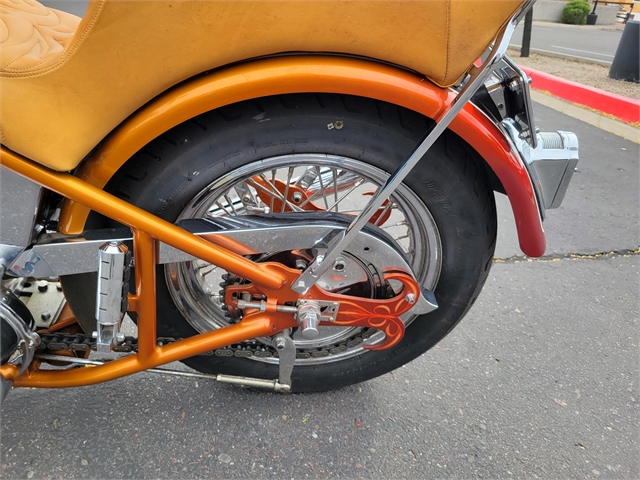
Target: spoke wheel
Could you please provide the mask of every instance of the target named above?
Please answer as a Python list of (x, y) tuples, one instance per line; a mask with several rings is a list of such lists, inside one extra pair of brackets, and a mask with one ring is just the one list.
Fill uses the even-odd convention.
[[(335, 155), (293, 154), (264, 159), (239, 168), (218, 179), (198, 193), (182, 212), (178, 219), (313, 210), (323, 210), (350, 215), (357, 215), (371, 198), (371, 193), (388, 178), (389, 174), (362, 161)], [(401, 185), (389, 202), (382, 206), (371, 222), (387, 232), (403, 250), (423, 287), (434, 290), (440, 270), (440, 238), (434, 221), (424, 203), (406, 185)], [(203, 261), (169, 264), (165, 268), (168, 289), (180, 313), (195, 330), (202, 333), (235, 322), (223, 308), (220, 286), (224, 285), (227, 272)], [(321, 277), (318, 284), (324, 289), (348, 295), (374, 298), (384, 289), (379, 285), (380, 271), (373, 270), (351, 254), (346, 253), (340, 262)], [(302, 352), (330, 351), (330, 356), (298, 358), (298, 364), (316, 364), (338, 361), (366, 353), (361, 344), (346, 346), (361, 334), (363, 329), (354, 327), (321, 327), (319, 339), (306, 340), (296, 331), (293, 336), (296, 348)], [(275, 244), (274, 251), (260, 257), (258, 261), (281, 261), (291, 268), (303, 268), (314, 258), (306, 258), (303, 252), (279, 252)], [(272, 348), (271, 338), (261, 338), (251, 342), (267, 349)], [(363, 344), (380, 342), (384, 336), (381, 332), (372, 333)], [(277, 357), (254, 357), (250, 360), (277, 364)], [(409, 316), (404, 323), (410, 323), (415, 316)]]

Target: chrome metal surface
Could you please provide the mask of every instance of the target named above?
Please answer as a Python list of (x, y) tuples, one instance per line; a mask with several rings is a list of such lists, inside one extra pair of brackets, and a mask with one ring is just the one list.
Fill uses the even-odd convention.
[[(257, 309), (262, 311), (266, 311), (267, 304), (265, 301), (257, 302), (253, 302), (242, 300), (237, 301), (237, 308), (242, 309)], [(286, 313), (297, 314), (298, 311), (296, 307), (289, 306), (285, 305), (276, 305), (276, 312)]]
[(520, 154), (528, 171), (538, 198), (542, 210), (560, 207), (579, 159), (579, 146), (577, 137), (574, 133), (561, 131), (555, 132), (543, 132), (537, 134), (538, 139), (537, 148), (533, 148), (523, 139), (519, 135), (519, 130), (513, 119), (505, 119), (501, 125), (506, 131), (510, 140)]
[(123, 243), (115, 242), (107, 242), (99, 248), (99, 261), (95, 316), (97, 321), (96, 342), (98, 352), (108, 353), (120, 339), (119, 330), (120, 323), (126, 311), (126, 300), (123, 306), (123, 287), (125, 283), (126, 258), (129, 250)]
[[(317, 282), (319, 278), (345, 250), (355, 238), (360, 230), (364, 227), (383, 204), (395, 191), (410, 172), (422, 158), (478, 89), (492, 73), (498, 62), (504, 57), (511, 37), (516, 27), (521, 11), (509, 22), (501, 31), (491, 51), (481, 67), (472, 67), (469, 75), (469, 79), (452, 102), (447, 110), (435, 119), (435, 124), (423, 141), (418, 145), (416, 149), (396, 170), (388, 179), (382, 187), (378, 188), (370, 201), (352, 222), (344, 233), (333, 241), (322, 262), (314, 260), (299, 277), (299, 282), (295, 283), (292, 288), (296, 292), (304, 294)], [(525, 3), (525, 8), (532, 5), (534, 1)]]
[(537, 138), (529, 87), (531, 80), (506, 54), (496, 65), (489, 78), (484, 82), (484, 86), (498, 112), (497, 116), (492, 108), (483, 101), (482, 97), (476, 99), (476, 104), (497, 123), (507, 118), (513, 119), (520, 133), (520, 138), (528, 142), (535, 149), (537, 145)]
[(278, 380), (269, 380), (254, 378), (228, 375), (218, 374), (215, 379), (222, 383), (226, 383), (244, 387), (256, 388), (272, 390), (277, 392), (288, 393), (291, 389), (290, 385), (280, 383)]
[(21, 246), (12, 245), (6, 244), (0, 244), (0, 269), (3, 271), (0, 275), (0, 280), (3, 276), (5, 270), (9, 270), (13, 263), (20, 255), (24, 251), (25, 247)]
[(35, 321), (36, 328), (49, 328), (58, 318), (66, 302), (60, 283), (56, 281), (52, 282), (45, 280), (34, 282), (24, 278), (16, 279), (5, 285), (17, 295), (30, 311)]
[(44, 234), (39, 236), (37, 242), (29, 249), (22, 252), (11, 265), (11, 272), (19, 276), (39, 278), (48, 278), (79, 273), (96, 272), (99, 264), (98, 254), (100, 246), (107, 242), (132, 243), (132, 235), (128, 228), (88, 231), (80, 235)]
[(501, 116), (500, 120), (507, 116), (507, 105), (504, 92), (503, 77), (494, 72), (493, 72), (489, 78), (484, 83), (485, 87)]
[(301, 328), (301, 334), (304, 339), (311, 340), (315, 340), (319, 335), (319, 329), (321, 318), (320, 306), (318, 302), (313, 300), (300, 300), (298, 303), (298, 318), (297, 318)]
[(289, 334), (286, 332), (280, 332), (273, 337), (273, 342), (275, 347), (278, 352), (279, 364), (279, 383), (291, 387), (292, 383), (291, 375), (295, 364), (296, 356), (296, 350), (295, 345)]
[(526, 119), (519, 135), (534, 149), (538, 147), (538, 138), (536, 134), (533, 113), (533, 109), (529, 86), (531, 79), (511, 58), (505, 55), (503, 61), (516, 72), (517, 76), (518, 89), (517, 92), (522, 95), (524, 106), (524, 112)]
[(29, 246), (34, 230), (36, 215), (43, 189), (38, 185), (0, 166), (0, 244), (6, 244), (20, 246)]
[[(308, 208), (310, 202), (316, 202), (316, 209), (326, 210), (327, 203), (331, 211), (258, 215), (252, 218), (273, 218), (277, 224), (269, 231), (258, 225), (250, 229), (258, 234), (254, 246), (242, 232), (226, 230), (224, 234), (251, 250), (265, 255), (258, 257), (264, 261), (285, 261), (277, 252), (290, 252), (288, 266), (296, 268), (309, 263), (316, 256), (322, 255), (331, 239), (346, 228), (352, 217), (369, 199), (372, 191), (385, 182), (389, 174), (366, 163), (346, 157), (315, 154), (297, 154), (264, 159), (233, 171), (217, 180), (194, 197), (194, 201), (185, 207), (181, 219), (206, 217), (215, 223), (221, 220), (243, 222), (251, 211), (244, 208), (236, 188), (238, 184), (249, 185), (249, 193), (256, 201), (256, 207), (278, 210), (280, 194), (268, 195), (254, 185), (256, 178), (261, 178), (264, 185), (279, 183), (283, 193), (287, 183), (303, 192), (306, 198), (300, 202), (300, 208)], [(378, 218), (378, 227), (392, 238), (365, 231), (361, 232), (343, 257), (347, 260), (345, 269), (350, 270), (349, 262), (357, 261), (368, 270), (371, 265), (380, 269), (395, 265), (414, 274), (419, 283), (432, 290), (437, 283), (441, 262), (440, 238), (434, 220), (421, 199), (404, 184), (395, 192), (384, 216)], [(230, 324), (220, 304), (219, 282), (225, 272), (199, 260), (165, 266), (168, 288), (179, 310), (196, 331), (204, 332)], [(298, 351), (296, 365), (326, 363), (367, 353), (355, 339), (366, 333), (366, 344), (376, 342), (384, 338), (382, 333), (369, 334), (358, 327), (320, 327), (319, 339), (305, 340), (298, 331), (292, 335)], [(412, 312), (403, 319), (408, 323), (420, 312), (432, 311), (437, 306), (421, 297)], [(369, 290), (377, 288), (375, 277), (381, 277), (378, 272), (370, 275), (366, 285), (350, 284), (348, 288), (362, 287), (361, 295), (371, 299)], [(326, 349), (332, 352), (327, 358), (311, 355), (314, 349)], [(253, 356), (251, 360), (277, 364), (277, 358)], [(252, 344), (272, 347), (270, 338), (258, 338)], [(326, 276), (325, 287), (332, 284)], [(183, 221), (177, 222), (192, 231)], [(329, 215), (338, 215), (335, 220)]]
[[(10, 265), (10, 270), (14, 275), (37, 278), (46, 278), (97, 271), (99, 247), (107, 242), (117, 242), (132, 245), (132, 238), (128, 228), (88, 231), (81, 235), (70, 236), (59, 234), (47, 234), (40, 237), (37, 244), (25, 251), (21, 246), (9, 251), (13, 256), (18, 255)], [(331, 239), (337, 230), (346, 229), (346, 224), (338, 225), (327, 220), (311, 223), (292, 223), (288, 225), (277, 225), (277, 222), (262, 225), (248, 226), (244, 223), (235, 225), (229, 224), (224, 226), (225, 230), (214, 230), (214, 225), (205, 222), (186, 220), (180, 223), (185, 229), (212, 242), (222, 244), (240, 253), (267, 253), (276, 245), (285, 250), (320, 248), (324, 246), (318, 239)], [(362, 246), (360, 257), (364, 260), (379, 265), (398, 266), (402, 268), (409, 268), (401, 253), (394, 249), (386, 248), (370, 235), (364, 235), (357, 243)], [(191, 261), (196, 259), (188, 254), (165, 244), (159, 244), (159, 264)], [(343, 275), (344, 285), (350, 285), (362, 278), (362, 268), (353, 263), (353, 257), (346, 256), (347, 268)], [(327, 288), (338, 283), (326, 277)], [(432, 233), (430, 240), (437, 241), (436, 236)], [(367, 243), (371, 243), (368, 250), (365, 250)], [(437, 278), (437, 271), (430, 275)], [(422, 246), (418, 244), (416, 249), (421, 250)]]
[[(9, 361), (9, 363), (16, 363), (20, 362), (21, 366), (19, 372), (20, 375), (25, 371), (31, 362), (36, 348), (40, 342), (40, 338), (35, 332), (31, 331), (33, 319), (24, 318), (16, 312), (16, 307), (12, 306), (15, 301), (20, 302), (10, 291), (3, 289), (0, 298), (0, 318), (5, 321), (15, 331), (17, 338), (17, 346), (16, 353)], [(25, 316), (29, 317), (29, 312), (25, 312)], [(21, 304), (19, 308), (25, 308)]]

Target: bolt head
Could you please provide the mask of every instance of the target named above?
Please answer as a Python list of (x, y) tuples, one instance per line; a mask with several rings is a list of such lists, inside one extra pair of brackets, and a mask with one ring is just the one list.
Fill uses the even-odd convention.
[(43, 311), (41, 314), (41, 319), (45, 321), (47, 321), (51, 319), (51, 312), (47, 310), (48, 311)]
[(303, 197), (301, 193), (299, 192), (294, 192), (292, 195), (292, 201), (297, 204), (298, 203), (300, 203)]
[(411, 293), (406, 295), (405, 300), (410, 304), (414, 304), (416, 300), (416, 298), (414, 294)]
[(346, 264), (346, 260), (342, 257), (338, 257), (335, 261), (333, 266), (333, 270), (339, 272), (340, 272), (344, 271)]
[(274, 345), (277, 350), (283, 350), (286, 346), (286, 340), (283, 338), (280, 337), (275, 339)]

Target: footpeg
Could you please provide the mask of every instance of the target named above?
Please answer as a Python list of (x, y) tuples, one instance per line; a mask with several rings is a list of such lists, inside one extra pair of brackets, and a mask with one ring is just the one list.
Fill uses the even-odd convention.
[(96, 348), (99, 353), (109, 353), (117, 343), (124, 341), (124, 334), (119, 332), (120, 323), (128, 307), (128, 297), (131, 253), (124, 244), (117, 242), (109, 242), (102, 245), (99, 250), (98, 286), (96, 300), (96, 309), (97, 331), (93, 332), (93, 336), (96, 340)]

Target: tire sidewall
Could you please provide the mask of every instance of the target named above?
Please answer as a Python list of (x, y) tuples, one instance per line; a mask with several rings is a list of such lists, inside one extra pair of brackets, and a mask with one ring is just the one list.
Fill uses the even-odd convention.
[[(258, 109), (251, 101), (237, 106), (237, 116), (208, 114), (180, 126), (168, 132), (141, 151), (113, 180), (109, 187), (134, 204), (169, 221), (175, 221), (195, 196), (214, 181), (238, 168), (272, 157), (295, 154), (326, 154), (354, 158), (390, 173), (413, 150), (427, 129), (430, 122), (417, 114), (402, 112), (397, 119), (344, 108), (344, 101), (322, 109), (309, 97), (298, 101), (299, 108), (289, 108), (281, 102), (266, 99)], [(331, 389), (363, 381), (390, 371), (412, 360), (433, 346), (455, 326), (474, 301), (488, 272), (495, 242), (495, 208), (486, 177), (469, 147), (448, 131), (436, 143), (404, 182), (425, 203), (437, 225), (442, 245), (442, 266), (435, 293), (439, 308), (412, 321), (402, 341), (392, 349), (370, 352), (335, 362), (313, 365), (295, 366), (293, 373), (293, 391), (314, 391)], [(198, 356), (184, 362), (199, 371), (264, 378), (278, 378), (277, 365), (234, 357)], [(163, 267), (157, 267), (158, 335), (183, 338), (197, 333), (180, 314), (166, 286)], [(129, 172), (146, 171), (142, 182)], [(341, 129), (334, 127), (340, 121)]]

